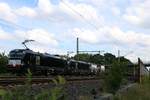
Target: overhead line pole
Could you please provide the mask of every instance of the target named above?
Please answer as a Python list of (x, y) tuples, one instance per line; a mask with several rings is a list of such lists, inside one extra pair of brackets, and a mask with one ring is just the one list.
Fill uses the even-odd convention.
[(98, 52), (100, 54), (102, 52), (104, 52), (104, 50), (82, 50), (84, 51), (80, 50), (79, 49), (79, 38), (77, 36), (76, 47), (76, 52), (77, 56), (80, 52)]
[(118, 61), (120, 64), (120, 50), (118, 50)]
[(77, 51), (76, 49), (77, 56), (79, 53), (79, 38), (77, 36), (77, 43), (76, 47), (77, 45)]
[(79, 55), (78, 57), (79, 53), (79, 38), (77, 36), (77, 48), (76, 52), (77, 56), (77, 60), (79, 60)]

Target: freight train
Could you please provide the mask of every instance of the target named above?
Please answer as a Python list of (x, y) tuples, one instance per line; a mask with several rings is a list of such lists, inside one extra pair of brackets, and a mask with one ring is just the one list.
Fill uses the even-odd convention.
[(29, 49), (15, 49), (11, 51), (10, 51), (9, 55), (9, 59), (8, 63), (7, 68), (10, 72), (18, 74), (23, 74), (27, 73), (27, 69), (31, 69), (29, 70), (34, 74), (55, 75), (93, 75), (97, 74), (98, 70), (98, 69), (97, 65), (81, 61), (77, 61), (72, 59), (66, 59), (59, 56), (47, 54), (48, 53), (43, 53), (35, 52)]

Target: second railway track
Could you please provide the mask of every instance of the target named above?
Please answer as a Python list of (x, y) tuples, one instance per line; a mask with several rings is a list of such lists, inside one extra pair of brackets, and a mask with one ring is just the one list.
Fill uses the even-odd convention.
[[(13, 76), (9, 77), (0, 77), (0, 86), (4, 86), (15, 85), (24, 85), (27, 81), (28, 79), (25, 77), (16, 77)], [(82, 81), (88, 82), (86, 81), (100, 80), (100, 78), (94, 77), (64, 77), (67, 83), (74, 82), (84, 82)], [(31, 84), (44, 83), (53, 83), (52, 80), (53, 79), (57, 78), (55, 77), (32, 77)]]

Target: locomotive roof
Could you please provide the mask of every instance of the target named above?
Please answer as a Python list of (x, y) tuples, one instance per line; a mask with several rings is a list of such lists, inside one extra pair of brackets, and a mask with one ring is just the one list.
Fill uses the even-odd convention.
[(46, 53), (43, 53), (44, 56), (51, 57), (57, 59), (58, 59), (67, 60), (63, 58), (62, 57), (50, 54)]
[(23, 53), (23, 52), (30, 53), (37, 53), (29, 49), (13, 49), (15, 50), (11, 50), (10, 53), (14, 53), (12, 52), (18, 53), (16, 52)]
[(33, 51), (29, 49), (13, 49), (15, 50), (11, 50), (11, 52), (15, 52), (22, 51)]
[(10, 53), (18, 53), (16, 52), (20, 53), (24, 53), (22, 52), (27, 53), (36, 54), (45, 56), (50, 57), (57, 59), (61, 59), (66, 60), (62, 58), (62, 57), (50, 54), (47, 53), (43, 53), (35, 52), (29, 49), (13, 49), (15, 50), (11, 50)]

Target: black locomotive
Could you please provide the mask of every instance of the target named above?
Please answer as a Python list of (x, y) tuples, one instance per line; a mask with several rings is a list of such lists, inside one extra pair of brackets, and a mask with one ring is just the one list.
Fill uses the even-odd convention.
[(72, 60), (68, 60), (59, 56), (52, 55), (45, 53), (43, 53), (35, 52), (29, 49), (16, 49), (11, 51), (10, 51), (9, 55), (9, 59), (8, 66), (7, 65), (8, 70), (14, 73), (25, 74), (27, 71), (27, 69), (30, 69), (33, 74), (42, 74), (46, 75), (50, 74), (69, 75), (85, 75), (96, 74), (97, 72), (97, 66), (90, 63), (80, 61)]

